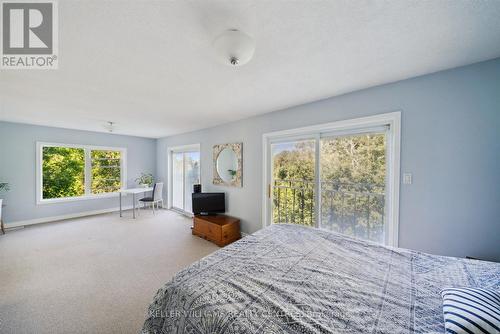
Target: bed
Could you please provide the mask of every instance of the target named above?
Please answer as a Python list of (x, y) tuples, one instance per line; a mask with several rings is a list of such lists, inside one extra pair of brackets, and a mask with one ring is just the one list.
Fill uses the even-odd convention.
[(295, 225), (280, 224), (270, 226), (224, 248), (184, 269), (158, 291), (149, 307), (142, 333), (189, 333), (193, 334), (262, 333), (422, 333), (445, 332), (439, 291), (445, 287), (461, 286), (500, 289), (500, 263), (489, 262), (431, 255), (404, 249), (387, 247), (326, 231)]

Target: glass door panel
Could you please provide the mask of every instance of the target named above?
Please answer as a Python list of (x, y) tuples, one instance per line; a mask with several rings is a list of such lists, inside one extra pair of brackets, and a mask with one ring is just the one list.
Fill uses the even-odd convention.
[(182, 210), (184, 209), (184, 156), (182, 152), (173, 152), (172, 155), (172, 207)]
[(185, 152), (184, 155), (185, 176), (184, 197), (184, 211), (191, 213), (192, 211), (192, 199), (193, 185), (200, 182), (200, 152)]
[(386, 162), (386, 133), (370, 133), (365, 134), (320, 138), (320, 171), (321, 193), (320, 227), (360, 238), (384, 243), (385, 227), (385, 219), (386, 177), (387, 173)]
[(272, 169), (272, 179), (271, 183), (272, 201), (272, 223), (287, 223), (300, 224), (310, 226), (315, 226), (315, 157), (316, 143), (314, 139), (302, 140), (276, 143), (271, 143)]

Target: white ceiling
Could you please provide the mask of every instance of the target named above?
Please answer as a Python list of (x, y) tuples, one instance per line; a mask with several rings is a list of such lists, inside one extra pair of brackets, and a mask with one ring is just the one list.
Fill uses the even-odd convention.
[[(161, 137), (216, 125), (368, 87), (494, 58), (500, 56), (500, 1), (405, 1), (309, 1), (109, 1), (59, 0), (59, 69), (50, 71), (0, 71), (0, 120), (105, 132), (104, 123), (111, 120), (117, 123), (115, 133), (152, 137)], [(237, 28), (256, 38), (255, 57), (245, 66), (234, 68), (221, 64), (215, 57), (211, 45), (214, 38), (227, 28)]]

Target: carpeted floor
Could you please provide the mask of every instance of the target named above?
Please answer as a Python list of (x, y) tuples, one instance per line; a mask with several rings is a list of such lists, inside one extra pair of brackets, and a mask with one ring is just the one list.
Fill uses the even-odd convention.
[(179, 270), (218, 249), (214, 244), (191, 235), (191, 220), (166, 209), (154, 215), (150, 212), (144, 212), (138, 220), (129, 219), (130, 211), (123, 219), (114, 213), (34, 226), (10, 232), (0, 238), (0, 333), (138, 333), (144, 321), (146, 310), (156, 291)]

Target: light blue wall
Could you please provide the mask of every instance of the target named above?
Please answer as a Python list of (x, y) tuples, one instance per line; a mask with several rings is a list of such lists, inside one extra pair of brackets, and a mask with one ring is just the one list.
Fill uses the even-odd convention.
[[(21, 221), (46, 217), (51, 217), (81, 212), (99, 210), (118, 207), (118, 198), (112, 198), (37, 205), (35, 184), (36, 174), (36, 141), (60, 143), (123, 147), (127, 148), (127, 181), (130, 186), (134, 186), (134, 179), (142, 172), (156, 173), (156, 140), (129, 136), (125, 136), (38, 126), (4, 122), (0, 122), (0, 181), (9, 181), (12, 190), (2, 196), (8, 206), (4, 208), (3, 217), (7, 225), (11, 222)], [(125, 205), (131, 205), (131, 199), (127, 197)]]
[[(242, 218), (242, 229), (246, 232), (253, 232), (261, 228), (262, 144), (262, 133), (400, 110), (402, 114), (401, 172), (413, 172), (413, 185), (401, 185), (400, 204), (400, 246), (408, 248), (438, 254), (456, 256), (468, 255), (488, 259), (500, 260), (500, 59), (490, 61), (368, 89), (208, 129), (161, 139), (157, 146), (157, 171), (160, 179), (167, 180), (166, 147), (197, 143), (201, 143), (201, 163), (204, 191), (223, 191), (227, 193), (229, 214)], [(228, 142), (243, 142), (244, 166), (243, 177), (244, 187), (240, 189), (212, 185), (212, 145)]]

